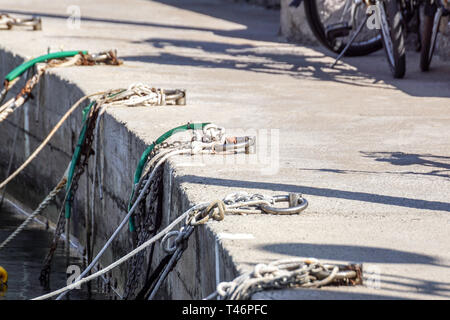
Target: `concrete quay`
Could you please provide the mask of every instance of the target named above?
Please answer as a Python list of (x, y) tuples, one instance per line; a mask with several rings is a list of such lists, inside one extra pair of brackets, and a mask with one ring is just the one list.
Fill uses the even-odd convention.
[[(34, 32), (21, 29), (0, 32), (0, 77), (28, 58), (44, 54), (48, 50), (87, 50), (94, 52), (115, 48), (124, 63), (121, 67), (101, 66), (53, 69), (44, 76), (34, 94), (35, 98), (0, 126), (0, 175), (4, 177), (16, 126), (20, 128), (15, 164), (22, 163), (75, 101), (86, 94), (140, 82), (163, 88), (182, 88), (187, 90), (187, 105), (132, 109), (119, 107), (107, 111), (101, 136), (101, 158), (105, 195), (103, 201), (97, 200), (95, 251), (100, 248), (125, 215), (134, 172), (140, 156), (147, 145), (168, 129), (189, 122), (213, 122), (226, 128), (228, 134), (256, 133), (262, 151), (256, 159), (207, 157), (199, 161), (177, 156), (164, 167), (164, 225), (195, 203), (213, 200), (238, 191), (276, 195), (294, 192), (303, 194), (310, 204), (302, 214), (294, 216), (227, 216), (224, 221), (210, 223), (193, 234), (187, 251), (167, 280), (160, 297), (174, 299), (201, 299), (215, 290), (216, 277), (225, 282), (258, 264), (289, 257), (314, 257), (329, 263), (359, 262), (378, 276), (380, 286), (333, 287), (262, 292), (255, 295), (255, 299), (450, 299), (450, 147), (450, 64), (436, 58), (429, 73), (420, 73), (418, 54), (408, 53), (406, 79), (392, 79), (382, 50), (367, 57), (346, 58), (334, 69), (328, 68), (334, 57), (320, 47), (290, 44), (277, 34), (280, 26), (279, 12), (245, 4), (216, 0), (162, 0), (158, 1), (80, 0), (45, 1), (3, 0), (0, 10), (18, 16), (40, 15), (43, 20), (43, 30)], [(33, 209), (60, 179), (68, 163), (81, 125), (81, 111), (74, 114), (37, 159), (8, 188), (9, 195)], [(72, 233), (83, 243), (86, 180), (82, 178), (77, 192)], [(100, 262), (108, 265), (131, 249), (129, 233), (124, 230)], [(111, 273), (121, 291), (125, 285), (126, 265)], [(82, 15), (79, 28), (68, 19), (77, 5)], [(216, 274), (216, 238), (218, 242), (219, 274)], [(53, 221), (57, 210), (54, 206), (46, 216)], [(163, 253), (157, 248), (155, 265)]]

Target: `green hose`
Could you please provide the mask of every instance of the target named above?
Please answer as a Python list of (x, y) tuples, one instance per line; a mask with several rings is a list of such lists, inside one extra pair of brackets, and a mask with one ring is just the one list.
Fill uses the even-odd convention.
[[(82, 119), (83, 126), (80, 133), (75, 150), (74, 151), (70, 165), (66, 187), (66, 192), (68, 192), (68, 199), (65, 204), (65, 216), (68, 220), (71, 216), (72, 204), (70, 200), (72, 193), (71, 189), (72, 187), (72, 182), (75, 170), (81, 155), (81, 149), (84, 144), (86, 137), (86, 133), (89, 122), (88, 116), (93, 106), (95, 105), (96, 101), (92, 101), (87, 107), (83, 109), (83, 121)], [(108, 99), (109, 98), (113, 97), (125, 91), (127, 91), (124, 89), (112, 94), (108, 95)]]
[[(133, 186), (131, 195), (129, 201), (128, 210), (130, 210), (133, 204), (131, 202), (134, 196), (135, 190), (135, 186), (139, 181), (141, 177), (142, 172), (150, 154), (156, 145), (160, 144), (170, 137), (175, 133), (183, 131), (192, 130), (203, 129), (207, 125), (211, 123), (195, 123), (193, 124), (188, 124), (177, 127), (170, 130), (166, 132), (162, 135), (145, 150), (141, 157), (135, 172)], [(135, 231), (135, 224), (131, 216), (129, 222), (129, 227), (130, 231)]]
[(93, 107), (96, 101), (92, 101), (87, 107), (83, 109), (83, 126), (79, 136), (77, 144), (74, 152), (72, 158), (68, 174), (68, 177), (66, 187), (66, 192), (68, 192), (68, 196), (65, 205), (65, 218), (68, 219), (71, 217), (71, 213), (72, 205), (70, 200), (72, 193), (71, 188), (72, 190), (72, 182), (75, 170), (76, 167), (81, 156), (81, 149), (84, 144), (86, 137), (86, 133), (89, 121), (88, 116), (92, 107)]
[(26, 70), (38, 63), (53, 59), (59, 59), (68, 57), (72, 57), (80, 53), (85, 54), (87, 54), (87, 51), (64, 51), (62, 52), (57, 52), (44, 55), (41, 56), (26, 62), (22, 64), (10, 72), (5, 78), (7, 81), (11, 81), (22, 75)]

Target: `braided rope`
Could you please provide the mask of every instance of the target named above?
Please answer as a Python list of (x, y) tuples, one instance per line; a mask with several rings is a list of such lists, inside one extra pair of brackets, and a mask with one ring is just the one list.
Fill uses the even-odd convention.
[(39, 146), (28, 158), (21, 166), (6, 179), (0, 183), (0, 190), (4, 187), (12, 180), (31, 163), (31, 162), (49, 142), (54, 135), (57, 131), (67, 119), (78, 107), (82, 102), (91, 97), (99, 95), (105, 94), (105, 92), (96, 92), (98, 93), (91, 94), (83, 97), (76, 102), (66, 113), (52, 130), (49, 134)]
[(18, 228), (0, 244), (0, 250), (2, 249), (11, 241), (22, 231), (23, 231), (28, 224), (38, 215), (42, 213), (55, 198), (58, 193), (64, 188), (67, 182), (67, 177), (63, 177), (57, 185), (39, 205), (37, 209), (30, 215), (27, 218)]
[(153, 106), (159, 106), (171, 104), (176, 104), (176, 100), (184, 97), (184, 93), (180, 90), (167, 90), (159, 88), (155, 88), (141, 83), (131, 84), (127, 89), (113, 97), (107, 99), (105, 102), (108, 106), (122, 106), (133, 107), (142, 106), (146, 107)]
[(13, 104), (8, 107), (4, 109), (5, 110), (0, 113), (0, 124), (3, 121), (10, 115), (14, 112), (16, 108), (15, 107), (14, 108), (15, 104)]

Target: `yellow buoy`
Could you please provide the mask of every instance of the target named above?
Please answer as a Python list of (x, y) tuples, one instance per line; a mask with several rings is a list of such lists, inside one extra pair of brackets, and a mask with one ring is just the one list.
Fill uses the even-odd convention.
[(8, 280), (8, 274), (6, 270), (2, 267), (0, 265), (0, 297), (6, 296), (5, 295), (8, 288), (7, 282)]
[(2, 285), (6, 285), (8, 280), (8, 274), (6, 270), (2, 267), (0, 265), (0, 288)]

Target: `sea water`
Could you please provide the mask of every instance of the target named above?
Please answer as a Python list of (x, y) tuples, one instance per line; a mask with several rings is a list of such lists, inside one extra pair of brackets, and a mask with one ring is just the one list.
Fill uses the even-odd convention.
[[(71, 273), (66, 273), (69, 265), (79, 266), (82, 271), (82, 259), (72, 252), (76, 251), (71, 249), (71, 253), (68, 257), (64, 248), (64, 242), (60, 242), (54, 256), (51, 270), (50, 283), (50, 291), (44, 289), (40, 284), (39, 278), (44, 259), (49, 249), (53, 236), (53, 230), (47, 229), (45, 225), (34, 221), (4, 248), (0, 250), (0, 266), (7, 270), (8, 274), (8, 285), (6, 290), (0, 291), (0, 300), (26, 300), (34, 298), (67, 285), (67, 280)], [(0, 243), (10, 235), (26, 218), (26, 216), (14, 212), (4, 206), (0, 210)], [(89, 291), (84, 284), (80, 290), (73, 290), (62, 299), (80, 300), (81, 299), (109, 299), (104, 295), (98, 293), (96, 280), (94, 281)]]

